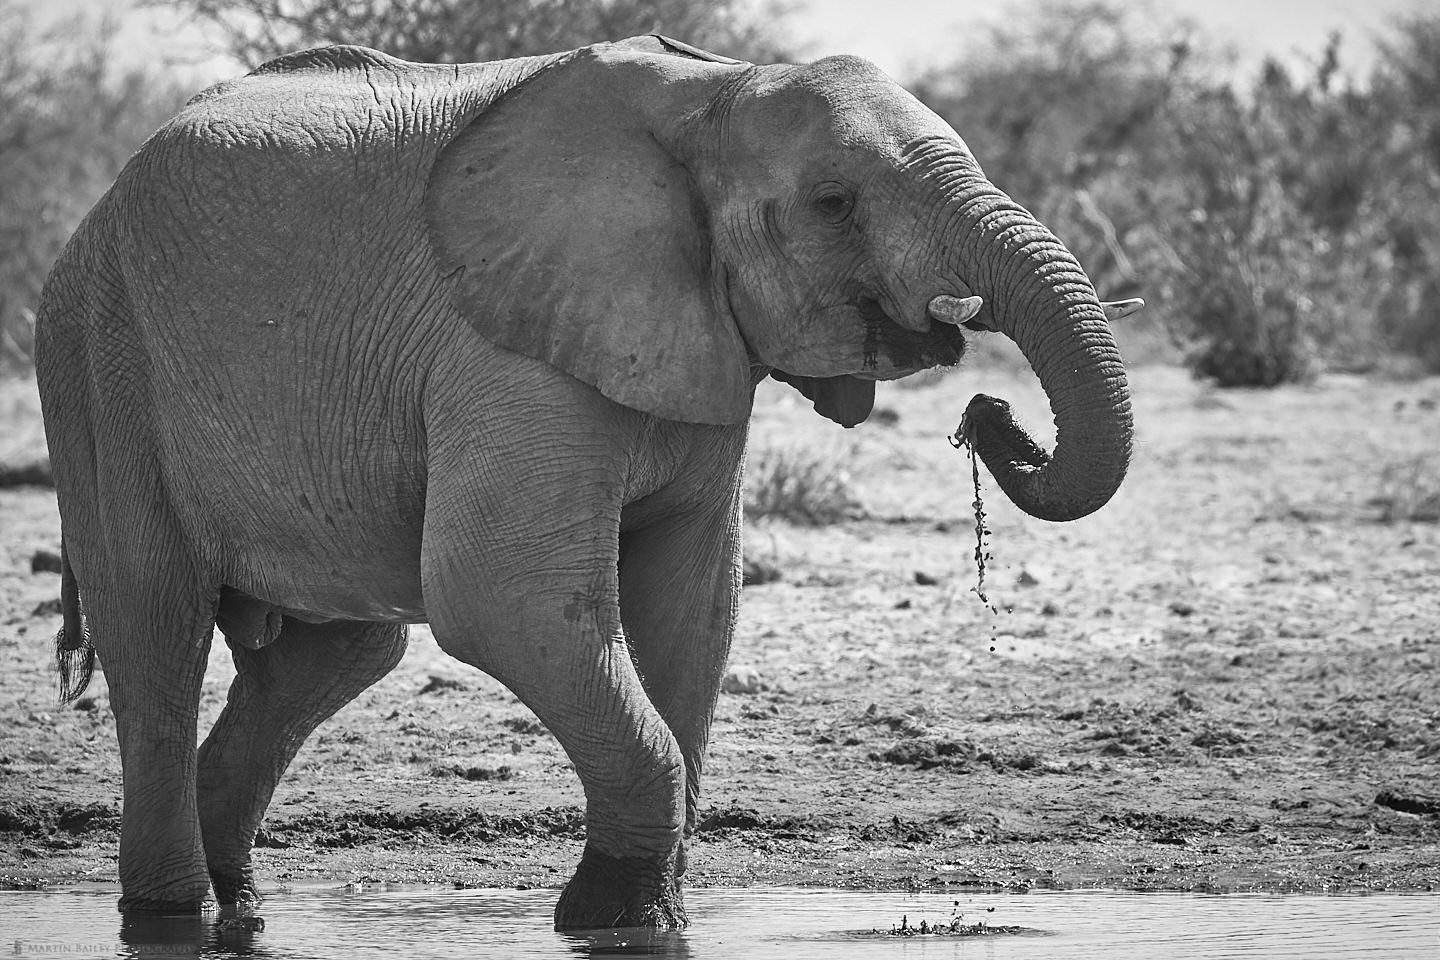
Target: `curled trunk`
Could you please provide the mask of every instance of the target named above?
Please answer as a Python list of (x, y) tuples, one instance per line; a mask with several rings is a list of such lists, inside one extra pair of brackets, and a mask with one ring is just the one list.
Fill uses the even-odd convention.
[(987, 324), (1011, 337), (1031, 364), (1050, 402), (1057, 432), (1054, 452), (1048, 454), (1017, 424), (1005, 400), (977, 394), (968, 404), (959, 431), (986, 465), (1005, 494), (1023, 511), (1042, 520), (1060, 521), (1076, 519), (1097, 510), (1111, 498), (1127, 471), (1132, 445), (1132, 415), (1125, 370), (1093, 285), (1068, 250), (1029, 214), (1002, 196), (986, 205), (990, 208), (978, 223), (972, 220), (970, 236), (1001, 251), (988, 279), (985, 301), (996, 311)]

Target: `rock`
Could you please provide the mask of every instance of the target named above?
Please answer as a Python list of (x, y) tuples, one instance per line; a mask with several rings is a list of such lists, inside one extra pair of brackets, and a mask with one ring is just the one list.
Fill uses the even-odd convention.
[(502, 719), (501, 724), (516, 734), (538, 735), (548, 733), (547, 729), (534, 716), (518, 716)]
[(0, 463), (0, 488), (26, 486), (54, 487), (53, 476), (48, 458), (34, 462), (17, 464)]
[(31, 559), (31, 573), (52, 573), (59, 574), (63, 570), (61, 556), (58, 552), (43, 549), (35, 551)]
[(1422, 794), (1418, 792), (1387, 789), (1377, 794), (1374, 804), (1401, 812), (1418, 815), (1440, 815), (1440, 795)]
[(458, 680), (430, 674), (427, 684), (418, 691), (417, 695), (424, 695), (447, 690), (465, 691), (469, 689), (467, 685)]

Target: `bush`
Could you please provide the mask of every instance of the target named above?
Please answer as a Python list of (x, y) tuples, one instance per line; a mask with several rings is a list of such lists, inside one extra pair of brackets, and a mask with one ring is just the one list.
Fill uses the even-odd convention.
[(614, 40), (657, 31), (727, 56), (769, 62), (786, 59), (778, 23), (786, 9), (775, 0), (762, 7), (739, 0), (399, 0), (359, 3), (349, 0), (149, 0), (153, 5), (180, 8), (212, 28), (229, 54), (252, 66), (297, 49), (331, 43), (349, 43), (369, 46), (401, 58), (424, 62), (478, 62), (563, 51), (603, 40)]
[(45, 276), (74, 228), (111, 182), (141, 140), (182, 104), (185, 96), (174, 84), (138, 70), (117, 71), (109, 42), (111, 28), (83, 22), (63, 32), (43, 34), (35, 28), (28, 9), (12, 0), (0, 0), (0, 361), (0, 373), (25, 368), (33, 364), (33, 313)]
[(1197, 375), (1213, 379), (1221, 386), (1269, 386), (1310, 379), (1317, 369), (1317, 349), (1313, 332), (1319, 299), (1327, 296), (1314, 267), (1316, 249), (1306, 241), (1310, 228), (1292, 193), (1285, 189), (1282, 166), (1285, 133), (1262, 89), (1248, 105), (1227, 91), (1202, 95), (1166, 117), (1177, 143), (1184, 144), (1185, 153), (1174, 171), (1175, 210), (1163, 232), (1176, 259), (1167, 284), (1179, 335), (1193, 343), (1188, 362)]
[(1104, 297), (1147, 296), (1147, 315), (1164, 321), (1196, 373), (1225, 385), (1269, 386), (1308, 379), (1324, 366), (1360, 371), (1382, 368), (1393, 350), (1440, 370), (1440, 13), (1417, 14), (1398, 24), (1368, 85), (1343, 82), (1341, 36), (1334, 35), (1307, 75), (1297, 77), (1276, 62), (1266, 63), (1251, 83), (1240, 86), (1219, 77), (1195, 28), (1117, 3), (1051, 0), (1032, 18), (1009, 22), (919, 87), (924, 98), (965, 136), (996, 182), (1037, 213), (1074, 251)]
[(1419, 359), (1427, 371), (1440, 374), (1440, 12), (1404, 17), (1381, 48), (1382, 58), (1372, 78), (1368, 103), (1371, 119), (1369, 146), (1380, 158), (1370, 185), (1375, 194), (1373, 243), (1369, 246), (1370, 256), (1383, 264), (1385, 282), (1377, 287), (1377, 306), (1383, 338), (1395, 349)]
[(1115, 4), (1050, 0), (1039, 5), (1035, 13), (990, 29), (947, 69), (932, 72), (913, 86), (918, 96), (959, 131), (996, 184), (1016, 198), (1061, 236), (1083, 263), (1103, 295), (1114, 299), (1133, 295), (1153, 279), (1139, 274), (1133, 256), (1154, 214), (1134, 188), (1136, 177), (1152, 166), (1157, 114), (1165, 109), (1178, 79), (1191, 70), (1190, 28), (1182, 24), (1147, 23), (1134, 9)]

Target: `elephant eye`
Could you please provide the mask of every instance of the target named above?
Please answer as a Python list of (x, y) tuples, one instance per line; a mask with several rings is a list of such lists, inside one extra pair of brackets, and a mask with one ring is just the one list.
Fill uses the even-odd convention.
[(833, 224), (840, 224), (848, 218), (853, 209), (855, 200), (853, 192), (843, 185), (835, 183), (825, 183), (817, 190), (813, 202), (815, 208), (824, 219)]

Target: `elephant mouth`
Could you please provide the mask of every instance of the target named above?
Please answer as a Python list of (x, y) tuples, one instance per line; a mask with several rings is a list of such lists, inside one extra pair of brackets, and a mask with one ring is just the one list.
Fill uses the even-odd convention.
[(881, 369), (880, 358), (899, 376), (936, 366), (952, 366), (960, 361), (966, 346), (964, 335), (956, 326), (931, 320), (925, 330), (917, 331), (901, 326), (888, 315), (877, 299), (862, 296), (856, 300), (856, 307), (865, 326), (863, 370), (855, 376), (878, 376)]

